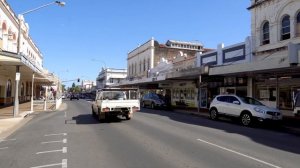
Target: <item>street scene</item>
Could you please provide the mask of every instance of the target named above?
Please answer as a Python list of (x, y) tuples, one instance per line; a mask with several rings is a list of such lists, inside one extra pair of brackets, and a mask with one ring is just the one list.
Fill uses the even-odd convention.
[(182, 112), (150, 109), (146, 108), (136, 112), (130, 121), (123, 118), (113, 118), (100, 122), (92, 115), (90, 106), (91, 102), (82, 99), (74, 101), (66, 100), (60, 110), (51, 112), (40, 112), (29, 115), (25, 120), (30, 119), (26, 124), (0, 143), (0, 167), (26, 167), (30, 168), (41, 167), (71, 167), (75, 168), (90, 167), (127, 167), (131, 168), (150, 167), (243, 167), (285, 167), (289, 168), (298, 167), (299, 163), (299, 136), (277, 130), (262, 128), (243, 127), (238, 124), (227, 121), (214, 122), (206, 117), (201, 117)]
[(78, 0), (55, 1), (47, 0), (22, 2), (9, 0), (0, 0), (0, 168), (50, 168), (54, 167), (91, 168), (101, 167), (108, 168), (154, 168), (213, 168), (226, 167), (299, 168), (300, 162), (300, 1), (290, 0), (256, 0), (242, 1), (230, 0), (222, 2), (216, 0), (163, 2), (156, 0), (146, 3), (132, 0), (83, 3)]

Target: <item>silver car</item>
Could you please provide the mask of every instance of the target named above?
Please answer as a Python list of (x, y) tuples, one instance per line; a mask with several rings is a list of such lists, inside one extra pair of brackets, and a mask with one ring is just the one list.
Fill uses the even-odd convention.
[(249, 97), (241, 97), (234, 95), (219, 95), (215, 97), (211, 103), (209, 111), (211, 119), (216, 120), (221, 115), (229, 116), (234, 117), (238, 117), (240, 120), (242, 125), (248, 126), (248, 125), (252, 124), (253, 120), (255, 119), (259, 121), (271, 120), (276, 121), (281, 121), (282, 119), (282, 113), (277, 109), (266, 106), (257, 100), (253, 98)]

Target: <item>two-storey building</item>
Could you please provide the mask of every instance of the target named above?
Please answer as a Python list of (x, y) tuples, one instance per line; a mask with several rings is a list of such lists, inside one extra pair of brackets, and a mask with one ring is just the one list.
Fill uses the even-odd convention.
[[(33, 41), (29, 34), (29, 26), (21, 15), (17, 16), (8, 3), (4, 0), (0, 0), (0, 107), (5, 106), (12, 105), (16, 99), (15, 96), (17, 95), (20, 102), (25, 102), (31, 100), (31, 98), (37, 99), (42, 96), (45, 96), (45, 91), (42, 86), (45, 85), (50, 86), (59, 83), (59, 79), (54, 75), (46, 70), (43, 66), (43, 55)], [(18, 86), (16, 80), (16, 79), (18, 79)], [(21, 37), (18, 37), (19, 33)], [(19, 27), (21, 31), (19, 32)]]

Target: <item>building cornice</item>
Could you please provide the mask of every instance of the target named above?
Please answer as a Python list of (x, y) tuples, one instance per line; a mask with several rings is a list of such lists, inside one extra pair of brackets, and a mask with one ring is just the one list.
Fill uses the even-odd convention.
[(271, 0), (255, 0), (255, 3), (253, 4), (249, 7), (246, 9), (250, 10), (259, 6), (265, 3), (266, 2)]

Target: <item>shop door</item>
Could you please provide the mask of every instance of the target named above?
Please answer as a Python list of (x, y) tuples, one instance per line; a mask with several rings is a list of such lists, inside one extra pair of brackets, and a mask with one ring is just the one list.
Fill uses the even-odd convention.
[(207, 88), (200, 88), (200, 90), (199, 95), (200, 93), (199, 98), (200, 98), (199, 103), (200, 108), (208, 108), (207, 105)]
[(300, 88), (293, 88), (292, 94), (293, 98), (293, 109), (296, 107), (300, 107)]

